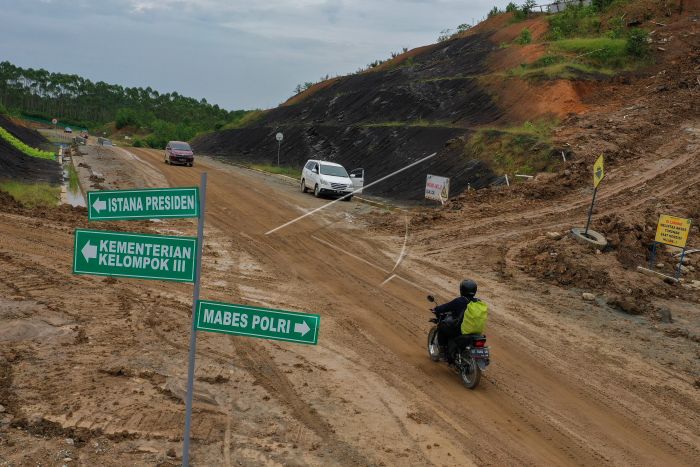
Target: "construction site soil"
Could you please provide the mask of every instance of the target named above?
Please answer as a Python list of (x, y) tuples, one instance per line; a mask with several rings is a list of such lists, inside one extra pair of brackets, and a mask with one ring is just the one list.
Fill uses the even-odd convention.
[[(25, 182), (45, 182), (57, 185), (61, 180), (61, 172), (59, 162), (40, 159), (29, 156), (15, 148), (6, 141), (0, 137), (0, 180), (13, 180)], [(0, 126), (30, 146), (37, 148), (44, 148), (49, 143), (39, 133), (20, 124), (7, 117), (0, 115)]]
[[(585, 113), (564, 118), (552, 141), (568, 155), (555, 172), (540, 174), (530, 181), (463, 192), (443, 207), (370, 206), (364, 203), (333, 203), (299, 192), (297, 182), (224, 164), (234, 135), (266, 137), (273, 155), (275, 127), (265, 126), (204, 136), (198, 142), (220, 148), (218, 158), (198, 157), (193, 168), (164, 165), (162, 150), (85, 147), (73, 156), (83, 186), (93, 188), (196, 186), (203, 171), (209, 174), (201, 297), (222, 302), (319, 313), (323, 319), (317, 347), (203, 332), (198, 333), (193, 420), (193, 465), (440, 465), (608, 465), (691, 466), (700, 458), (700, 275), (700, 252), (689, 253), (678, 283), (636, 271), (646, 264), (659, 213), (697, 219), (700, 212), (700, 43), (696, 17), (671, 18), (653, 34), (655, 44), (665, 43), (655, 67), (637, 76), (625, 76), (585, 89)], [(88, 225), (83, 209), (28, 210), (0, 193), (0, 447), (0, 465), (180, 465), (192, 289), (190, 285), (72, 275), (74, 228)], [(487, 336), (493, 359), (477, 390), (467, 391), (453, 370), (428, 358), (425, 344), (431, 316), (425, 294), (434, 293), (441, 302), (453, 297), (465, 276), (478, 281), (480, 298), (490, 305)], [(599, 187), (591, 227), (609, 239), (601, 251), (574, 241), (569, 229), (585, 225), (592, 192), (591, 166), (602, 152), (606, 157), (606, 176)], [(197, 225), (187, 219), (90, 224), (91, 228), (193, 236)], [(340, 122), (297, 126), (297, 152), (338, 148), (318, 135), (340, 136)], [(453, 139), (452, 128), (352, 127), (346, 131), (375, 142), (383, 142), (381, 131), (442, 131), (440, 138)], [(669, 275), (679, 260), (676, 249), (660, 247), (653, 269)], [(695, 224), (689, 235), (688, 251), (700, 249), (700, 232)], [(283, 111), (296, 113), (333, 84)], [(415, 136), (414, 142), (428, 153), (427, 136)], [(478, 30), (476, 49), (485, 46)], [(491, 118), (505, 118), (495, 107)]]

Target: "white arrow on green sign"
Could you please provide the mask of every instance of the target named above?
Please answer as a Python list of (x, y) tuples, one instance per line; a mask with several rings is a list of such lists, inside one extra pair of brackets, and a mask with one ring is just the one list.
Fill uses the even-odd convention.
[(178, 188), (163, 188), (149, 189), (92, 191), (88, 192), (88, 220), (118, 220), (164, 218), (182, 218), (199, 216), (199, 187), (180, 187)]
[(186, 282), (194, 282), (197, 238), (102, 231), (75, 229), (73, 269), (74, 274), (86, 274)]
[(269, 309), (244, 305), (228, 304), (201, 300), (197, 302), (195, 325), (197, 331), (207, 331), (245, 336), (315, 345), (317, 344), (320, 321), (320, 315)]

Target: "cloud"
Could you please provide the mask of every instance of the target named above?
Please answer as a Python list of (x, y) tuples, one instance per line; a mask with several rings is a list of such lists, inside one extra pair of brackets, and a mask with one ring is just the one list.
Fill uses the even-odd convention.
[[(375, 60), (388, 57), (390, 52), (434, 42), (440, 31), (484, 16), (494, 5), (493, 1), (476, 0), (290, 0), (243, 1), (239, 0), (51, 0), (0, 0), (3, 22), (0, 32), (0, 56), (21, 65), (79, 74), (88, 78), (132, 86), (150, 86), (164, 92), (173, 90), (229, 108), (250, 108), (274, 106), (286, 99), (298, 83), (316, 80), (322, 76), (348, 73)], [(508, 1), (498, 0), (494, 2), (503, 8)]]

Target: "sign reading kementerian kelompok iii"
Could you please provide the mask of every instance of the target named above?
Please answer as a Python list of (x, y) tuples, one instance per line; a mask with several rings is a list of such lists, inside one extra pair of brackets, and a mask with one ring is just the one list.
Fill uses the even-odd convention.
[(186, 282), (194, 282), (197, 238), (115, 232), (77, 229), (75, 233), (75, 240), (73, 267), (73, 273), (145, 279), (164, 280)]

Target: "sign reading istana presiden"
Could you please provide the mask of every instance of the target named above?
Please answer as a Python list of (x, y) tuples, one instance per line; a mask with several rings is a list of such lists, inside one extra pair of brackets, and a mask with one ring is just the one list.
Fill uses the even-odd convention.
[(199, 216), (199, 187), (177, 187), (173, 188), (140, 189), (132, 190), (108, 190), (88, 192), (88, 214), (89, 220), (121, 220), (159, 218), (183, 218)]
[(662, 214), (658, 222), (655, 240), (656, 242), (681, 248), (685, 248), (692, 223), (691, 219), (681, 218), (668, 215)]

